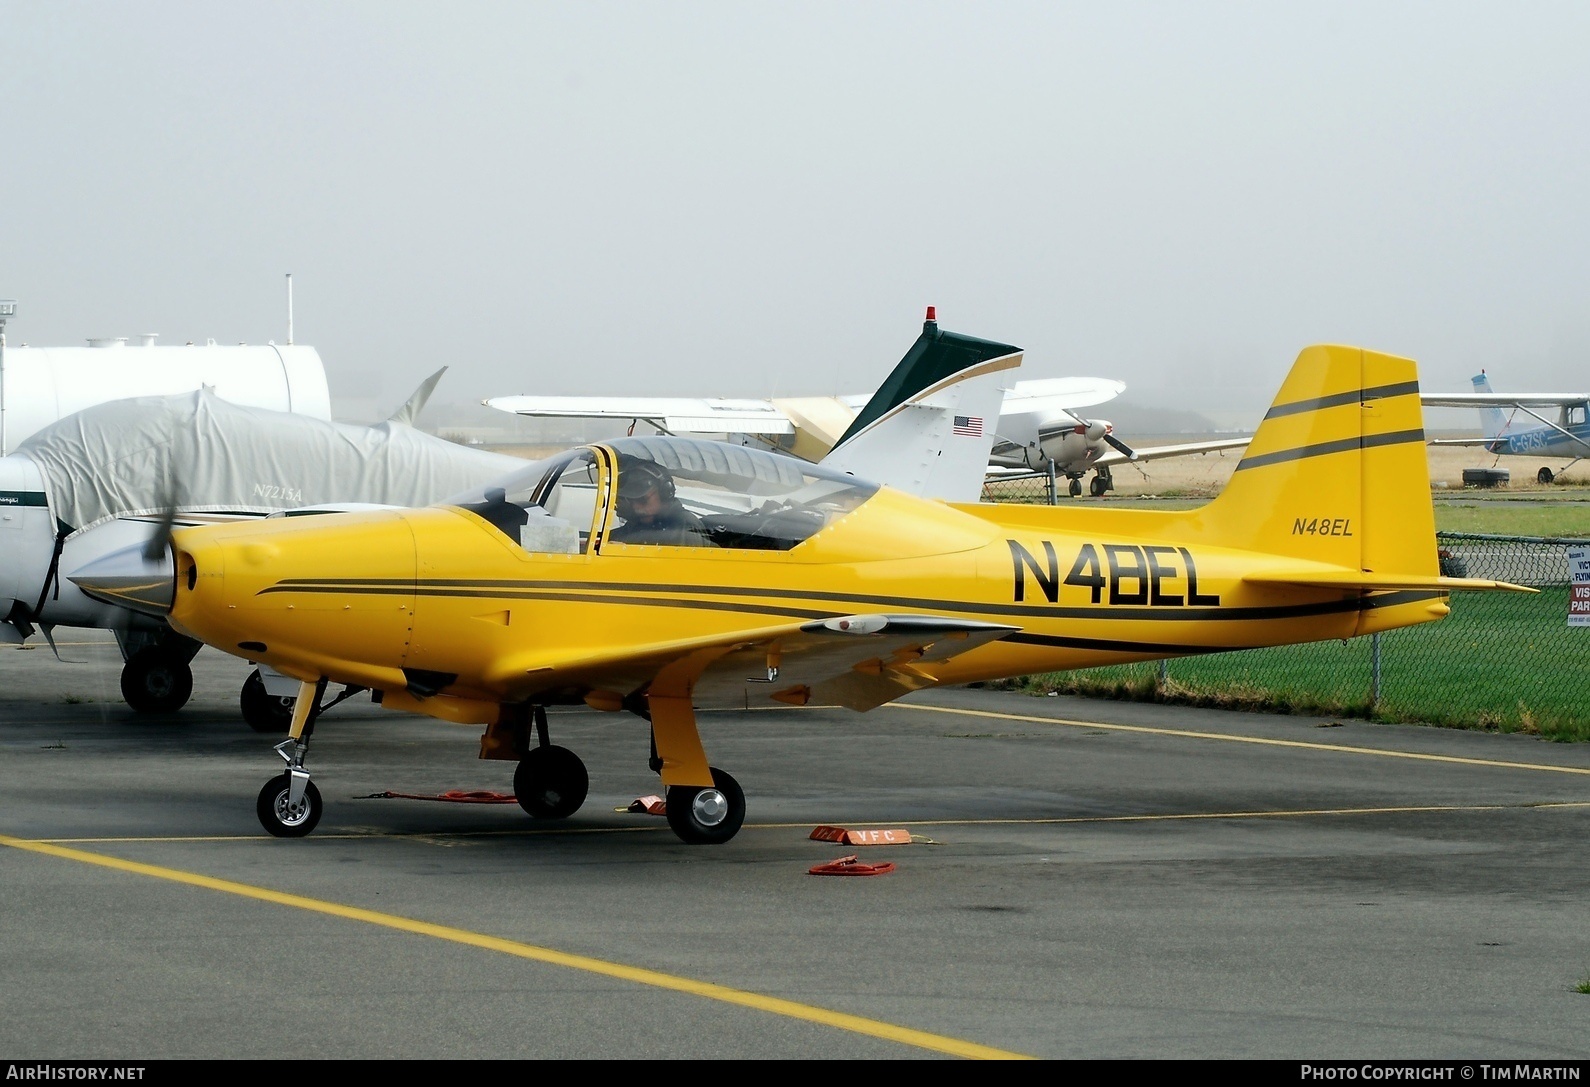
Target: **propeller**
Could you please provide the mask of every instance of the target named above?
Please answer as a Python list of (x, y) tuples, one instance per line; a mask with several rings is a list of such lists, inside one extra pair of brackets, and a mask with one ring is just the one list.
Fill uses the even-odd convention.
[(163, 560), (170, 546), (178, 505), (178, 491), (174, 474), (168, 466), (163, 475), (161, 493), (157, 500), (160, 517), (155, 530), (144, 544), (143, 557), (148, 563), (155, 564)]
[(175, 597), (175, 579), (171, 545), (178, 507), (178, 488), (174, 474), (168, 465), (162, 473), (162, 483), (155, 507), (159, 517), (154, 530), (147, 539), (101, 556), (66, 576), (87, 595), (97, 600), (147, 615), (161, 617), (169, 614)]
[(1106, 432), (1103, 437), (1104, 441), (1123, 455), (1130, 461), (1135, 461), (1137, 458), (1137, 454), (1121, 440), (1113, 435), (1112, 433)]

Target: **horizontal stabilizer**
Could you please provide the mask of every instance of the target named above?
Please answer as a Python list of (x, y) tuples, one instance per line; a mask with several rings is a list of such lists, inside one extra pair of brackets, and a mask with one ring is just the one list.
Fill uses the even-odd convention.
[(1349, 570), (1335, 571), (1308, 570), (1295, 572), (1273, 571), (1245, 576), (1242, 581), (1254, 584), (1284, 584), (1335, 589), (1355, 589), (1367, 591), (1408, 590), (1432, 590), (1445, 592), (1460, 590), (1509, 590), (1534, 593), (1539, 589), (1488, 579), (1464, 578), (1433, 575), (1385, 574)]

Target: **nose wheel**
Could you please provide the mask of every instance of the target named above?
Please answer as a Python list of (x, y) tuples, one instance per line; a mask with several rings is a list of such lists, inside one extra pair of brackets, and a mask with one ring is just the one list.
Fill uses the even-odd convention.
[(671, 828), (679, 839), (688, 844), (722, 844), (732, 839), (741, 827), (745, 816), (745, 800), (743, 791), (735, 779), (725, 771), (712, 766), (713, 787), (669, 786), (666, 795), (666, 816)]
[(323, 803), (318, 789), (301, 770), (302, 784), (294, 796), (294, 775), (290, 770), (270, 780), (258, 794), (256, 810), (262, 826), (272, 835), (278, 837), (301, 837), (310, 833), (318, 823), (323, 810)]

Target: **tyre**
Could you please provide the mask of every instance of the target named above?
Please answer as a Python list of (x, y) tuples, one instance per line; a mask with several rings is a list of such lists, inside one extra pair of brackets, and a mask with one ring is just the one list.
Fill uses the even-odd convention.
[(273, 696), (267, 690), (259, 673), (256, 669), (250, 673), (241, 690), (240, 699), (241, 710), (245, 721), (253, 731), (263, 733), (286, 733), (290, 727), (295, 699), (290, 697)]
[(289, 774), (285, 772), (267, 782), (259, 794), (256, 807), (258, 817), (265, 830), (275, 837), (301, 837), (310, 833), (319, 822), (323, 809), (322, 797), (313, 782), (306, 782), (304, 796), (296, 807), (289, 804), (291, 780)]
[(743, 791), (733, 777), (726, 772), (714, 767), (711, 771), (714, 783), (713, 787), (669, 786), (666, 797), (666, 816), (670, 826), (680, 840), (688, 844), (722, 844), (733, 838), (743, 823), (745, 815), (745, 801)]
[(1548, 485), (1553, 482), (1554, 476), (1552, 470), (1548, 467), (1541, 467), (1537, 474), (1537, 481), (1543, 485)]
[(178, 711), (191, 697), (193, 676), (187, 663), (153, 646), (137, 651), (125, 664), (121, 674), (121, 688), (126, 703), (137, 712), (168, 713)]
[(525, 812), (538, 819), (565, 818), (575, 813), (585, 801), (588, 789), (588, 773), (583, 763), (571, 750), (553, 745), (533, 748), (519, 763), (514, 774), (515, 798)]
[(1108, 488), (1105, 480), (1102, 477), (1096, 476), (1091, 481), (1089, 487), (1091, 496), (1096, 497), (1102, 497), (1106, 492)]

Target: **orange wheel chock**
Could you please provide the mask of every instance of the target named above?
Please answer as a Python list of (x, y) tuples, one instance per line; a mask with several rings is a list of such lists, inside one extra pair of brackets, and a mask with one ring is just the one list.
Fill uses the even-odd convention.
[(909, 830), (904, 828), (879, 828), (851, 829), (827, 825), (816, 827), (809, 836), (811, 840), (829, 841), (854, 846), (885, 845), (904, 845), (912, 843), (913, 838)]
[(857, 855), (851, 854), (832, 861), (809, 868), (809, 874), (822, 875), (865, 876), (886, 874), (895, 870), (895, 864), (891, 862), (872, 864), (858, 862)]

